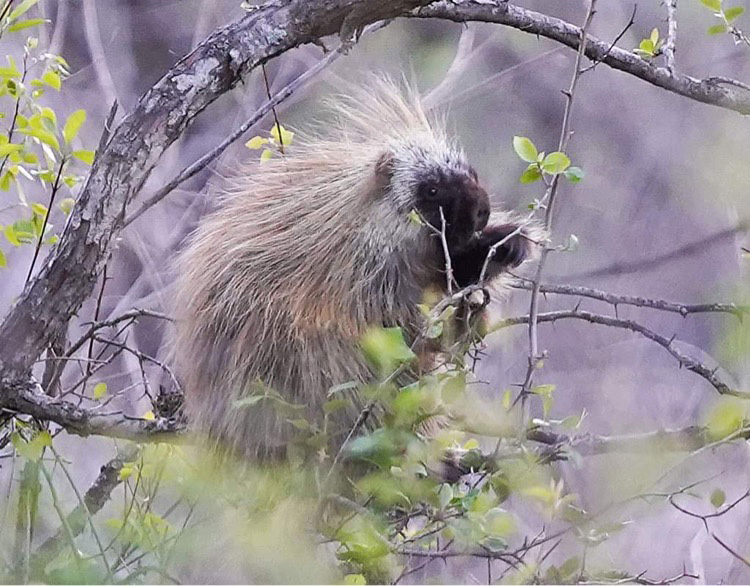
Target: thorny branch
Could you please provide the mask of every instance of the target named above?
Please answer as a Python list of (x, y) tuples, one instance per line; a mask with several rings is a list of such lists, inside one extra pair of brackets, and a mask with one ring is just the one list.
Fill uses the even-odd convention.
[[(684, 317), (690, 314), (715, 312), (722, 313), (730, 313), (742, 320), (750, 311), (750, 307), (731, 303), (684, 304), (658, 299), (653, 299), (637, 296), (615, 294), (589, 287), (564, 285), (541, 284), (540, 293), (548, 293), (591, 298), (611, 304), (616, 309), (618, 305), (629, 305), (677, 313)], [(511, 287), (521, 289), (530, 290), (533, 285), (527, 281), (520, 280), (510, 283)]]
[[(542, 357), (539, 351), (537, 326), (539, 307), (539, 290), (547, 258), (550, 251), (546, 246), (542, 251), (537, 267), (531, 292), (529, 318), (529, 350), (527, 371), (518, 398), (523, 400), (533, 384), (534, 373)], [(579, 80), (582, 74), (582, 63), (587, 32), (595, 14), (596, 0), (590, 0), (588, 8), (580, 34), (580, 41), (574, 65), (574, 69), (569, 88), (565, 93), (566, 100), (557, 151), (566, 152), (571, 135), (571, 118), (575, 95)], [(546, 208), (544, 223), (547, 231), (550, 235), (553, 225), (557, 191), (559, 183), (560, 175), (554, 175), (543, 198)]]
[[(750, 399), (750, 393), (737, 390), (726, 383), (717, 375), (718, 368), (712, 369), (681, 351), (676, 347), (674, 338), (667, 338), (649, 329), (635, 321), (606, 316), (576, 309), (570, 310), (562, 310), (538, 314), (538, 323), (553, 322), (563, 319), (577, 319), (596, 324), (625, 329), (638, 333), (662, 346), (668, 352), (679, 362), (680, 366), (699, 375), (709, 382), (720, 394)], [(490, 331), (495, 331), (510, 326), (530, 323), (530, 315), (525, 315), (502, 320), (491, 327)]]

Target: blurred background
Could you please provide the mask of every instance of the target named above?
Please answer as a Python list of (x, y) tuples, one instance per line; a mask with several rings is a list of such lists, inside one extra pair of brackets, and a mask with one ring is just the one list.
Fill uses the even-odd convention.
[[(748, 160), (750, 125), (739, 114), (690, 101), (601, 64), (583, 76), (575, 100), (569, 156), (587, 174), (580, 184), (561, 183), (553, 240), (560, 245), (573, 233), (580, 243), (576, 251), (550, 254), (544, 282), (584, 285), (612, 292), (690, 303), (748, 301), (748, 261), (742, 257), (750, 214)], [(288, 129), (310, 128), (324, 97), (374, 70), (408, 78), (426, 93), (443, 81), (461, 40), (468, 51), (432, 100), (444, 112), (496, 205), (523, 212), (531, 201), (544, 195), (541, 184), (521, 185), (518, 179), (525, 166), (512, 149), (513, 135), (529, 136), (542, 151), (556, 150), (575, 53), (552, 42), (501, 26), (401, 19), (370, 35), (277, 108), (280, 121)], [(120, 104), (118, 120), (132, 109), (138, 98), (176, 62), (215, 29), (243, 15), (238, 0), (40, 0), (37, 10), (54, 22), (40, 33), (40, 42), (67, 58), (72, 73), (62, 94), (47, 96), (60, 115), (85, 107), (89, 116), (82, 132), (89, 149), (95, 146), (112, 102)], [(682, 369), (664, 349), (631, 332), (570, 320), (540, 326), (540, 346), (550, 353), (536, 381), (557, 385), (551, 418), (587, 411), (581, 430), (598, 434), (624, 434), (701, 424), (718, 397), (704, 379)], [(242, 163), (259, 155), (243, 146), (245, 139), (268, 132), (273, 122), (270, 114), (208, 169), (186, 183), (124, 230), (108, 268), (100, 315), (102, 319), (135, 307), (170, 312), (174, 256), (201, 216), (213, 206), (212, 192)], [(607, 542), (586, 552), (589, 561), (665, 578), (680, 573), (684, 567), (711, 582), (748, 582), (748, 568), (707, 536), (701, 522), (666, 505), (640, 499), (617, 509), (612, 521), (633, 522)], [(741, 442), (705, 451), (686, 460), (660, 454), (586, 458), (558, 465), (558, 474), (587, 510), (640, 491), (674, 489), (701, 480), (704, 493), (721, 486), (729, 502), (746, 491), (750, 480), (747, 446)], [(713, 367), (738, 388), (750, 390), (747, 327), (729, 314), (701, 314), (688, 316), (620, 306), (618, 316), (635, 319), (667, 337), (676, 335), (684, 351)], [(242, 85), (207, 109), (165, 156), (140, 195), (144, 199), (229, 134), (267, 100), (261, 71), (255, 71)], [(677, 70), (694, 77), (719, 76), (750, 80), (750, 46), (735, 45), (730, 35), (708, 36), (705, 31), (716, 20), (698, 0), (683, 0), (678, 7)], [(527, 330), (522, 325), (492, 335), (478, 374), (495, 397), (523, 380), (527, 362)], [(64, 451), (83, 487), (89, 485), (112, 452), (112, 440), (65, 438)], [(266, 67), (272, 94), (324, 57), (320, 47), (306, 46), (285, 54)], [(33, 250), (4, 246), (10, 265), (0, 273), (0, 307), (4, 311), (21, 291)], [(635, 20), (618, 45), (631, 50), (656, 27), (666, 36), (666, 9), (658, 0), (638, 3)], [(605, 41), (613, 40), (630, 20), (633, 2), (601, 2), (590, 32)], [(131, 332), (129, 342), (148, 354), (169, 360), (169, 329), (146, 317)], [(743, 552), (750, 552), (750, 501), (715, 521), (714, 529)], [(584, 1), (525, 0), (520, 5), (580, 25), (588, 5)], [(135, 358), (124, 355), (101, 378), (113, 391), (139, 384), (141, 374)], [(515, 290), (492, 308), (495, 318), (528, 313), (529, 292)], [(474, 563), (455, 562), (426, 569), (447, 581), (485, 575)], [(139, 416), (151, 407), (136, 388), (118, 398), (124, 411)], [(577, 297), (544, 297), (541, 311), (575, 307)], [(552, 555), (565, 559), (582, 548), (574, 539), (564, 542)], [(614, 316), (613, 307), (584, 299), (581, 308)], [(93, 299), (80, 310), (81, 323), (93, 319)], [(15, 51), (10, 39), (0, 42), (6, 54)], [(529, 516), (529, 534), (539, 527), (539, 520)], [(750, 16), (743, 16), (736, 25), (750, 27)], [(163, 374), (153, 368), (154, 387)]]

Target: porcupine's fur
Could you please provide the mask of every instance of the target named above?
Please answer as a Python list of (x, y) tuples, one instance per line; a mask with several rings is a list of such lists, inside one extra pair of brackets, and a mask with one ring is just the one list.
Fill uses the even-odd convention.
[[(496, 213), (481, 234), (489, 212), (488, 199), (459, 148), (450, 142), (441, 123), (429, 119), (415, 93), (387, 80), (378, 80), (333, 103), (336, 122), (329, 126), (331, 139), (297, 138), (293, 147), (234, 182), (216, 211), (204, 219), (181, 257), (176, 300), (178, 323), (176, 351), (186, 393), (187, 413), (194, 426), (224, 446), (251, 457), (280, 453), (295, 430), (268, 399), (239, 409), (234, 402), (257, 390), (258, 381), (280, 393), (288, 402), (307, 406), (304, 416), (319, 423), (329, 388), (341, 383), (372, 380), (372, 373), (357, 346), (370, 326), (401, 326), (407, 340), (412, 340), (424, 322), (418, 306), (428, 288), (445, 289), (445, 264), (439, 238), (427, 228), (409, 219), (409, 211), (420, 208), (415, 199), (428, 178), (453, 199), (446, 204), (446, 220), (454, 267), (461, 286), (476, 278), (489, 246), (516, 228), (508, 214)], [(527, 228), (499, 249), (488, 276), (493, 278), (509, 265), (516, 265), (532, 254), (536, 233)], [(332, 423), (345, 434), (362, 407), (355, 403), (350, 410), (339, 411)]]

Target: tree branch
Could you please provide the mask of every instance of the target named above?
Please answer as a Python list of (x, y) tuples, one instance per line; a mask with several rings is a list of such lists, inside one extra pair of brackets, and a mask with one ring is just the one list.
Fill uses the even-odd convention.
[(7, 406), (17, 401), (10, 395), (28, 375), (32, 365), (91, 293), (99, 273), (109, 257), (111, 243), (122, 228), (127, 207), (139, 191), (164, 152), (184, 131), (191, 121), (219, 96), (230, 90), (255, 67), (290, 49), (340, 31), (352, 34), (371, 22), (391, 18), (425, 4), (431, 0), (298, 0), (284, 1), (276, 0), (258, 7), (240, 19), (218, 30), (178, 63), (140, 99), (134, 109), (117, 127), (96, 160), (60, 240), (37, 277), (27, 285), (20, 298), (0, 326), (0, 339), (9, 342), (0, 346), (0, 406)]
[[(676, 348), (674, 344), (674, 338), (669, 339), (647, 328), (638, 322), (601, 315), (577, 309), (542, 313), (538, 315), (538, 323), (553, 322), (563, 319), (577, 319), (601, 325), (626, 329), (638, 333), (662, 346), (667, 351), (678, 361), (680, 365), (706, 379), (720, 394), (734, 396), (750, 400), (750, 393), (737, 390), (731, 387), (720, 378), (716, 373), (718, 369), (711, 369), (705, 365)], [(526, 324), (530, 321), (529, 315), (525, 315), (502, 320), (491, 327), (489, 331), (491, 332), (515, 325)]]
[[(723, 86), (709, 79), (699, 79), (679, 73), (671, 74), (667, 68), (657, 66), (644, 60), (633, 53), (610, 45), (591, 35), (586, 35), (585, 56), (593, 61), (600, 61), (611, 67), (639, 78), (656, 86), (702, 103), (713, 105), (745, 114), (750, 114), (750, 92), (734, 85)], [(440, 18), (457, 22), (478, 21), (494, 23), (509, 26), (530, 34), (545, 37), (577, 50), (581, 36), (581, 28), (560, 19), (522, 8), (505, 1), (469, 0), (444, 0), (414, 12), (410, 16), (421, 18)]]
[[(541, 284), (539, 292), (565, 295), (587, 297), (608, 303), (616, 307), (620, 305), (630, 305), (644, 308), (648, 308), (677, 313), (683, 316), (696, 313), (707, 313), (711, 312), (730, 313), (741, 319), (750, 312), (750, 307), (728, 303), (687, 304), (677, 303), (659, 299), (653, 299), (637, 296), (615, 294), (588, 287), (550, 284)], [(529, 290), (533, 288), (533, 283), (519, 280), (508, 284), (512, 288)]]

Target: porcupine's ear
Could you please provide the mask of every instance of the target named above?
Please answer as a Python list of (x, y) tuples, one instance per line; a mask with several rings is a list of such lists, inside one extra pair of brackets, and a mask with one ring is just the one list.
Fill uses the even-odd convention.
[(395, 161), (394, 156), (390, 151), (386, 151), (378, 157), (374, 167), (374, 177), (373, 194), (377, 197), (382, 196), (386, 191), (392, 179), (394, 171), (394, 165)]

